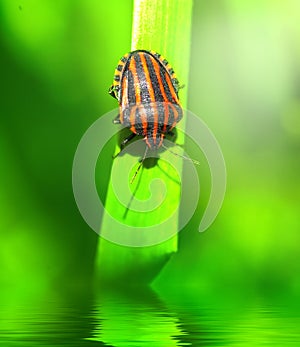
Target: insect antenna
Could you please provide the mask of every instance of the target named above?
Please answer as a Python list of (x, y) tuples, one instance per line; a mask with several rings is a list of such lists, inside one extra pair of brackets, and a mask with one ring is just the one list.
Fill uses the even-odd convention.
[(140, 161), (140, 163), (137, 169), (130, 182), (130, 184), (132, 184), (138, 173), (146, 157), (148, 151), (148, 147), (147, 145), (143, 156), (143, 157)]
[(200, 165), (200, 162), (196, 160), (190, 158), (183, 155), (181, 155), (173, 151), (168, 147), (163, 144), (162, 143), (162, 147), (167, 150), (171, 153), (176, 156), (192, 162), (197, 165)]

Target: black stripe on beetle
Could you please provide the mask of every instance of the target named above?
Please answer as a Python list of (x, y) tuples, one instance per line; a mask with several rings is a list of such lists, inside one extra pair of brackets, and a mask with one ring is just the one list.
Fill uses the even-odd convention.
[(165, 135), (171, 131), (181, 119), (183, 114), (178, 95), (179, 84), (174, 71), (166, 59), (156, 52), (143, 50), (137, 50), (124, 55), (120, 60), (115, 71), (114, 80), (109, 92), (114, 97), (118, 100), (119, 106), (119, 114), (114, 122), (123, 124), (131, 130), (132, 134), (121, 143), (121, 151), (125, 144), (137, 135), (143, 136), (148, 149), (156, 149), (162, 146)]

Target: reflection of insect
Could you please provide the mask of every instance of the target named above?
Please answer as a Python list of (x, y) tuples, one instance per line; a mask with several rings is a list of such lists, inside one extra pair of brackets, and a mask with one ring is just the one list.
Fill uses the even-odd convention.
[(114, 80), (112, 85), (109, 90), (109, 94), (116, 98), (119, 104), (119, 114), (114, 121), (115, 124), (122, 124), (133, 132), (121, 142), (121, 151), (125, 145), (137, 135), (143, 136), (147, 146), (142, 160), (132, 180), (133, 181), (145, 158), (148, 149), (156, 149), (160, 147), (164, 147), (163, 140), (166, 134), (172, 134), (171, 131), (181, 119), (183, 114), (178, 97), (179, 83), (173, 70), (169, 63), (159, 54), (152, 51), (140, 50), (136, 50), (125, 55), (121, 58), (115, 71)]

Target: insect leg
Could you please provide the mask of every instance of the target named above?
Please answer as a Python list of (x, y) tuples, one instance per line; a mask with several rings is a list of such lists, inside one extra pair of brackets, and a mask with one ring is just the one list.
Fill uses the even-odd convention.
[(139, 160), (139, 165), (137, 169), (130, 182), (132, 184), (136, 177), (141, 167), (142, 166), (147, 154), (148, 148), (148, 147), (147, 145), (142, 159)]
[(126, 144), (130, 141), (136, 136), (138, 135), (134, 133), (131, 133), (128, 137), (123, 140), (120, 145), (121, 150), (123, 150)]
[(111, 86), (108, 91), (108, 92), (113, 98), (118, 99), (117, 96), (118, 90), (119, 90), (116, 86), (112, 85)]
[(113, 124), (121, 124), (120, 117), (119, 113), (113, 121)]
[(133, 133), (131, 133), (128, 137), (123, 140), (120, 145), (120, 150), (117, 154), (113, 156), (113, 159), (117, 157), (121, 152), (124, 148), (126, 144), (134, 138), (137, 134)]
[(167, 132), (167, 136), (168, 135), (172, 137), (175, 136), (175, 133), (171, 130)]

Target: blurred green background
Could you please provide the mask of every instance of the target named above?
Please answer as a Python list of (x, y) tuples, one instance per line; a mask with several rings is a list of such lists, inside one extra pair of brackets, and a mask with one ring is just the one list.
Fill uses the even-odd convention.
[[(157, 287), (172, 285), (189, 284), (207, 291), (223, 288), (244, 288), (251, 291), (271, 291), (298, 293), (300, 286), (300, 215), (299, 211), (300, 85), (300, 2), (296, 0), (223, 0), (203, 1), (195, 0), (193, 15), (188, 108), (204, 120), (218, 139), (226, 161), (228, 177), (227, 192), (223, 207), (217, 219), (210, 229), (200, 235), (197, 231), (209, 191), (208, 167), (199, 168), (203, 198), (188, 227), (180, 233), (179, 250), (159, 275), (155, 283)], [(0, 0), (1, 97), (0, 176), (1, 183), (0, 286), (2, 292), (23, 294), (42, 291), (53, 292), (64, 286), (78, 287), (86, 285), (92, 275), (98, 237), (83, 221), (78, 211), (73, 197), (71, 181), (72, 161), (78, 142), (85, 131), (99, 116), (116, 107), (116, 102), (107, 94), (118, 59), (131, 48), (132, 0), (104, 2), (93, 0)], [(193, 156), (197, 158), (198, 151), (189, 143)]]

